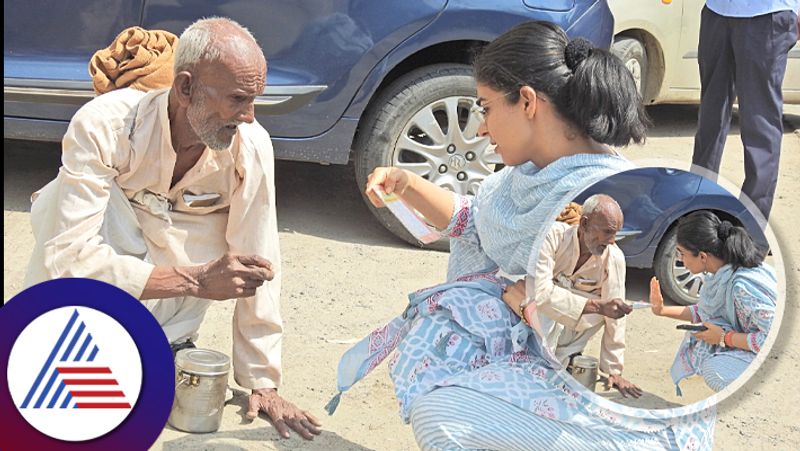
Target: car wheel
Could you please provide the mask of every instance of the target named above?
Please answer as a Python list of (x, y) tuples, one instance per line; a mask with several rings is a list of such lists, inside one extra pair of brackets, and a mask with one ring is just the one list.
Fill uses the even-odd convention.
[(644, 44), (637, 39), (625, 36), (617, 36), (610, 51), (619, 58), (632, 75), (638, 91), (642, 99), (644, 99), (647, 77), (647, 69), (648, 65), (647, 56)]
[[(417, 69), (397, 79), (382, 92), (368, 111), (355, 143), (355, 162), (356, 180), (370, 210), (387, 229), (409, 243), (422, 246), (386, 208), (375, 209), (362, 192), (369, 174), (378, 166), (393, 166), (406, 169), (440, 186), (461, 194), (475, 194), (483, 180), (502, 166), (500, 157), (494, 153), (488, 139), (477, 137), (480, 119), (472, 110), (476, 100), (476, 89), (471, 67), (459, 64), (440, 64)], [(449, 239), (444, 238), (423, 247), (441, 250), (449, 249)]]
[(654, 265), (654, 271), (659, 281), (664, 297), (669, 299), (680, 305), (692, 305), (697, 303), (699, 299), (699, 291), (703, 283), (703, 274), (693, 274), (684, 266), (682, 261), (677, 258), (676, 245), (677, 227), (673, 227), (664, 237), (656, 253)]

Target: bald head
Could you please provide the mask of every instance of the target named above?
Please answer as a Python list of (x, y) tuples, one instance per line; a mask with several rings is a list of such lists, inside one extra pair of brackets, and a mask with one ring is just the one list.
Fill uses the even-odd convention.
[(234, 64), (240, 61), (258, 62), (264, 65), (266, 71), (266, 60), (260, 47), (250, 32), (235, 21), (225, 18), (209, 18), (199, 20), (188, 27), (180, 36), (174, 63), (174, 71), (176, 75), (182, 71), (188, 71), (193, 72), (199, 63), (209, 63), (222, 62), (227, 65)]
[(615, 243), (616, 234), (622, 227), (624, 220), (621, 208), (613, 198), (604, 194), (597, 194), (588, 198), (583, 204), (580, 225), (580, 235), (584, 245), (593, 255), (601, 255), (605, 250), (607, 246)]
[(623, 213), (618, 203), (611, 197), (605, 194), (596, 194), (587, 198), (582, 207), (582, 215), (590, 218), (602, 216), (610, 220), (616, 221), (621, 225), (623, 221)]

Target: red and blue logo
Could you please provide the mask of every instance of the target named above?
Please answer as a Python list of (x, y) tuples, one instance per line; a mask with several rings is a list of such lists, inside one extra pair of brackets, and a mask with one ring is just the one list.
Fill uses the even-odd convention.
[(89, 409), (106, 408), (114, 408), (131, 409), (131, 404), (125, 399), (125, 395), (109, 366), (96, 366), (101, 359), (95, 360), (99, 352), (99, 348), (84, 321), (80, 319), (77, 307), (73, 312), (23, 401), (19, 407), (36, 409), (43, 408), (85, 408)]
[(28, 423), (40, 432), (54, 438), (66, 441), (83, 441), (102, 436), (114, 429), (127, 418), (139, 395), (142, 379), (141, 357), (134, 341), (125, 329), (111, 317), (99, 311), (87, 307), (69, 306), (51, 310), (37, 317), (24, 328), (14, 342), (8, 362), (7, 375), (9, 390), (19, 412)]

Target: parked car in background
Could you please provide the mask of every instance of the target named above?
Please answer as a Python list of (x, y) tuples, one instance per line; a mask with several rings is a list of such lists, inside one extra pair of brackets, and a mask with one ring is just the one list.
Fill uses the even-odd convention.
[[(700, 100), (700, 81), (697, 57), (701, 11), (705, 4), (705, 0), (674, 0), (666, 3), (662, 0), (608, 0), (615, 22), (612, 52), (622, 59), (637, 81), (645, 105), (663, 103), (684, 103), (697, 104)], [(796, 45), (790, 52), (783, 85), (784, 103), (800, 104), (800, 48)]]
[[(461, 193), (474, 193), (483, 179), (497, 169), (500, 159), (490, 150), (488, 140), (476, 138), (478, 121), (469, 111), (477, 98), (470, 64), (474, 53), (515, 24), (529, 20), (547, 20), (560, 25), (572, 36), (583, 36), (602, 48), (610, 46), (614, 21), (604, 0), (416, 0), (298, 0), (287, 2), (267, 0), (212, 1), (202, 0), (87, 0), (68, 2), (6, 0), (4, 6), (4, 138), (60, 141), (74, 112), (94, 96), (87, 68), (92, 53), (107, 46), (121, 30), (131, 26), (167, 30), (179, 35), (191, 22), (203, 17), (222, 16), (236, 20), (253, 32), (269, 61), (267, 88), (256, 101), (257, 119), (272, 135), (276, 158), (334, 164), (354, 163), (359, 189), (365, 185), (368, 174), (378, 165), (395, 165), (416, 172), (435, 183)], [(386, 210), (370, 209), (387, 228), (410, 243), (418, 244)]]
[(718, 217), (744, 227), (750, 234), (759, 248), (766, 253), (769, 247), (766, 237), (753, 216), (738, 199), (715, 182), (690, 172), (667, 168), (639, 168), (614, 175), (593, 185), (576, 198), (576, 202), (581, 203), (592, 194), (602, 193), (613, 197), (623, 210), (624, 224), (617, 236), (617, 243), (625, 255), (627, 267), (652, 268), (659, 279), (664, 296), (681, 305), (696, 304), (703, 281), (703, 274), (692, 275), (678, 258), (676, 251), (676, 227), (679, 219), (695, 211), (706, 210), (714, 212)]

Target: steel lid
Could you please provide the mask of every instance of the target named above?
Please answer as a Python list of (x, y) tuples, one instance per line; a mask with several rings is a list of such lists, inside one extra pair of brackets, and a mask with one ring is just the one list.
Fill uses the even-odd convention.
[(572, 361), (573, 366), (583, 368), (589, 369), (598, 367), (598, 359), (594, 357), (581, 355), (579, 356), (575, 356)]
[(175, 363), (178, 369), (188, 372), (200, 375), (218, 375), (227, 373), (230, 368), (230, 358), (226, 355), (220, 352), (208, 349), (184, 349), (177, 352), (175, 359)]

